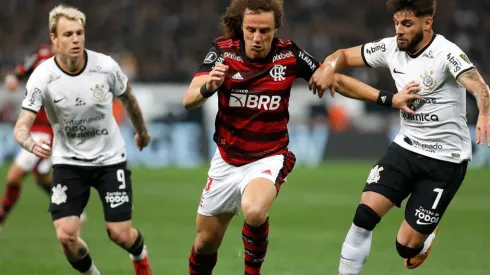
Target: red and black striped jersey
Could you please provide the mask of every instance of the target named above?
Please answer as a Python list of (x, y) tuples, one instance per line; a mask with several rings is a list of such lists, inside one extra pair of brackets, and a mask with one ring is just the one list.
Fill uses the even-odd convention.
[(223, 159), (231, 165), (241, 166), (269, 156), (286, 153), (289, 140), (287, 125), (289, 118), (288, 108), (291, 88), (296, 78), (302, 78), (308, 81), (312, 75), (321, 64), (293, 42), (289, 40), (274, 39), (270, 52), (266, 58), (258, 60), (250, 59), (245, 53), (243, 40), (236, 40), (225, 36), (216, 39), (195, 76), (207, 74), (211, 71), (216, 63), (222, 63), (229, 66), (223, 85), (218, 89), (219, 107), (215, 122), (215, 132), (213, 138), (217, 144)]
[[(37, 66), (54, 55), (51, 45), (41, 44), (39, 48), (35, 52), (28, 55), (24, 58), (24, 62), (16, 66), (15, 76), (16, 75), (18, 79), (28, 78)], [(52, 135), (52, 129), (46, 113), (43, 107), (37, 114), (36, 119), (33, 124), (31, 128), (31, 132), (40, 132), (47, 133)]]

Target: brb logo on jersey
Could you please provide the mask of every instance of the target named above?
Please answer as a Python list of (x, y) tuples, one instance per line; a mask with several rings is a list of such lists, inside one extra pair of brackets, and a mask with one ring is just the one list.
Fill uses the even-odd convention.
[(278, 109), (280, 105), (281, 98), (280, 96), (258, 95), (249, 95), (247, 89), (233, 89), (230, 95), (229, 107), (238, 107), (254, 109), (265, 110), (274, 110)]
[(270, 75), (273, 77), (274, 81), (284, 81), (285, 79), (286, 66), (279, 65), (275, 65), (270, 71)]

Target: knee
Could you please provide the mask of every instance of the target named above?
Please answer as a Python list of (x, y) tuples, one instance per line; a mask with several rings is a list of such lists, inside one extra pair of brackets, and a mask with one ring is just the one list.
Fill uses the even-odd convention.
[(372, 231), (380, 221), (381, 217), (371, 208), (368, 205), (364, 204), (359, 204), (354, 217), (353, 223), (357, 226), (361, 228), (365, 229), (369, 231)]
[(397, 239), (396, 242), (396, 248), (398, 253), (402, 258), (407, 259), (415, 257), (421, 252), (423, 248), (423, 244), (418, 248), (407, 247), (407, 243), (400, 243)]
[(68, 226), (61, 226), (57, 228), (56, 229), (57, 238), (62, 246), (72, 246), (76, 244), (78, 239), (77, 230), (73, 229)]
[(216, 232), (198, 232), (194, 246), (196, 253), (205, 255), (207, 254), (216, 252), (221, 244), (222, 236), (220, 233)]
[(111, 226), (107, 227), (107, 232), (110, 239), (115, 243), (119, 245), (125, 245), (130, 243), (131, 241), (131, 230), (132, 230), (131, 226), (127, 226), (123, 225), (124, 226)]
[(257, 227), (263, 224), (264, 224), (267, 219), (268, 215), (268, 212), (264, 209), (258, 205), (248, 204), (244, 204), (242, 205), (242, 209), (245, 219), (246, 223), (251, 226)]

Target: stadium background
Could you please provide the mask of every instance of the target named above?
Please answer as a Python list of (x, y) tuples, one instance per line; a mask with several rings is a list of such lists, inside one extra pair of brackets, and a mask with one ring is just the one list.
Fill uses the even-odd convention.
[[(129, 162), (133, 169), (135, 223), (145, 234), (156, 274), (186, 274), (186, 262), (194, 234), (194, 216), (201, 190), (205, 183), (207, 163), (215, 147), (211, 140), (216, 104), (214, 97), (201, 109), (188, 112), (181, 105), (183, 93), (215, 37), (220, 35), (219, 18), (229, 1), (221, 0), (192, 0), (180, 1), (130, 0), (110, 1), (64, 1), (80, 8), (87, 14), (87, 48), (109, 54), (117, 60), (130, 77), (150, 128), (153, 143), (144, 151), (138, 152), (132, 140), (132, 128), (125, 119), (121, 127), (128, 149)], [(340, 248), (359, 199), (360, 192), (373, 162), (382, 155), (398, 128), (399, 118), (398, 112), (372, 104), (348, 100), (339, 96), (321, 100), (310, 94), (304, 81), (298, 81), (292, 93), (290, 126), (291, 148), (298, 158), (298, 163), (272, 210), (271, 243), (269, 257), (264, 266), (264, 274), (336, 274)], [(490, 149), (475, 146), (474, 159), (464, 184), (441, 225), (440, 235), (429, 261), (415, 274), (489, 274), (490, 264), (487, 260), (489, 241)], [(356, 45), (394, 34), (391, 15), (386, 12), (385, 0), (314, 0), (294, 1), (285, 2), (286, 15), (284, 28), (277, 35), (294, 41), (320, 60), (337, 49)], [(0, 274), (72, 274), (58, 248), (47, 210), (48, 201), (27, 178), (21, 199), (0, 235)], [(0, 11), (0, 75), (3, 76), (41, 43), (50, 42), (46, 15), (59, 1), (2, 0)], [(489, 61), (490, 0), (441, 0), (436, 14), (434, 29), (461, 47), (475, 64), (488, 82), (490, 70)], [(93, 193), (88, 210), (89, 220), (82, 231), (103, 274), (131, 274), (129, 262), (118, 248), (108, 245), (97, 195)], [(394, 239), (404, 211), (395, 209), (379, 226), (364, 274), (410, 274), (403, 269), (394, 247)], [(0, 92), (0, 174), (4, 179), (11, 159), (19, 149), (12, 137), (12, 128), (19, 111), (23, 93), (22, 85), (16, 93), (7, 92), (2, 85)], [(241, 274), (243, 250), (240, 238), (241, 217), (237, 217), (232, 225), (221, 250), (216, 274)], [(362, 68), (344, 72), (376, 87), (396, 91), (388, 71)], [(468, 95), (468, 122), (473, 128), (477, 114), (475, 100)]]

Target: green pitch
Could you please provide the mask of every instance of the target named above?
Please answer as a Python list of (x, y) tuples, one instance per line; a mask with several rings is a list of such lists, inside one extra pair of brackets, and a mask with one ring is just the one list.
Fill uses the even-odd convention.
[[(271, 211), (271, 231), (268, 255), (263, 267), (263, 275), (336, 275), (341, 246), (359, 200), (360, 193), (372, 163), (345, 163), (330, 163), (319, 169), (297, 168), (288, 179)], [(375, 232), (370, 256), (363, 275), (443, 274), (448, 275), (479, 275), (490, 274), (490, 251), (490, 170), (470, 170), (458, 195), (443, 219), (440, 232), (431, 255), (424, 265), (413, 271), (406, 270), (396, 252), (394, 242), (404, 211), (395, 208), (381, 223)], [(149, 248), (150, 257), (155, 275), (187, 275), (187, 260), (195, 234), (195, 214), (201, 191), (206, 182), (206, 169), (192, 170), (171, 169), (153, 170), (136, 167), (133, 171), (134, 207), (134, 223), (143, 233)], [(49, 200), (29, 179), (24, 185), (22, 196), (0, 235), (0, 275), (57, 275), (76, 274), (65, 260), (59, 248), (47, 209)], [(82, 230), (82, 236), (89, 245), (91, 254), (103, 275), (133, 275), (131, 263), (127, 254), (109, 241), (105, 229), (98, 194), (93, 190), (87, 211), (88, 219)], [(219, 253), (219, 259), (214, 275), (232, 275), (243, 274), (243, 249), (241, 239), (242, 216), (238, 216), (231, 225)], [(4, 177), (7, 169), (3, 168), (0, 174)]]

